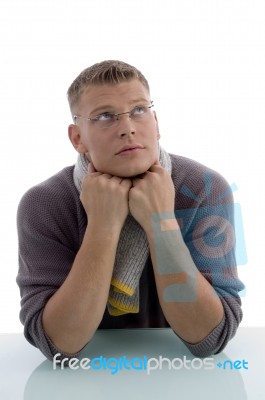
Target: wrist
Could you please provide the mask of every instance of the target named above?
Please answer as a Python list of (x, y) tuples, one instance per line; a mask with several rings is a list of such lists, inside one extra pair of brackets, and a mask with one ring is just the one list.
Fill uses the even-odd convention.
[(161, 232), (172, 231), (180, 230), (180, 227), (177, 221), (175, 216), (174, 211), (170, 212), (166, 212), (153, 214), (150, 218), (148, 224), (146, 224), (145, 229), (147, 236), (152, 237), (159, 235), (160, 235)]
[(91, 234), (95, 237), (104, 238), (111, 241), (114, 240), (114, 241), (118, 239), (122, 228), (122, 224), (115, 222), (116, 223), (111, 223), (108, 221), (104, 220), (100, 218), (94, 218), (92, 217), (88, 219), (88, 223), (86, 233), (90, 233)]

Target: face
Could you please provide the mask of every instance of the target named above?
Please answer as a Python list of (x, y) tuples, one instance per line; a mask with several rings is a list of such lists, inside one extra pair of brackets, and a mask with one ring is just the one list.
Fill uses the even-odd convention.
[[(108, 128), (100, 129), (94, 121), (90, 121), (83, 119), (77, 119), (77, 125), (69, 125), (69, 137), (76, 150), (80, 153), (85, 153), (87, 157), (93, 164), (96, 170), (100, 172), (122, 177), (130, 177), (135, 176), (147, 171), (156, 161), (158, 156), (157, 143), (160, 137), (156, 115), (151, 108), (143, 119), (135, 120), (127, 114), (121, 115), (115, 126)], [(133, 109), (137, 106), (149, 106), (151, 103), (149, 92), (138, 79), (124, 82), (117, 85), (90, 85), (83, 93), (79, 103), (73, 113), (83, 117), (94, 117), (104, 113), (124, 113)]]

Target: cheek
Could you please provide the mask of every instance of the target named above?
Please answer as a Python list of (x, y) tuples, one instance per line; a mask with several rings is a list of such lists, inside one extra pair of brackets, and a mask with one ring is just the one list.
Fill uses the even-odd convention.
[(99, 141), (95, 140), (95, 138), (92, 139), (92, 141), (90, 137), (87, 141), (87, 146), (88, 154), (89, 154), (91, 158), (98, 158), (102, 151), (101, 147), (102, 147)]
[(91, 143), (89, 147), (88, 153), (88, 159), (90, 159), (98, 171), (102, 170), (108, 162), (109, 146), (105, 146), (101, 143), (97, 142), (99, 143)]

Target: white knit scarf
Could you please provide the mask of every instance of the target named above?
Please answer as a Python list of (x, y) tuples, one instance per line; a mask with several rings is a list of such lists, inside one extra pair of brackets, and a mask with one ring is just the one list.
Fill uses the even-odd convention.
[[(139, 313), (139, 283), (141, 275), (149, 255), (149, 246), (145, 232), (135, 219), (129, 214), (126, 219), (120, 234), (116, 255), (107, 306), (110, 315), (116, 316), (128, 313)], [(87, 173), (89, 161), (83, 153), (78, 156), (77, 162), (74, 168), (73, 177), (76, 188), (80, 193), (82, 186), (82, 182)], [(170, 155), (158, 144), (159, 163), (171, 174), (172, 169)]]

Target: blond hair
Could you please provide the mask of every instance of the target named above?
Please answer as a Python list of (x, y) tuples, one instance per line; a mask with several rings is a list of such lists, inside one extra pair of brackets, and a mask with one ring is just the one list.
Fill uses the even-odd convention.
[(121, 61), (115, 60), (108, 60), (95, 64), (87, 68), (81, 72), (73, 82), (69, 88), (67, 92), (68, 100), (71, 110), (78, 102), (83, 91), (90, 85), (117, 84), (134, 79), (137, 79), (147, 88), (148, 92), (150, 91), (148, 82), (142, 73), (137, 69), (129, 64)]

